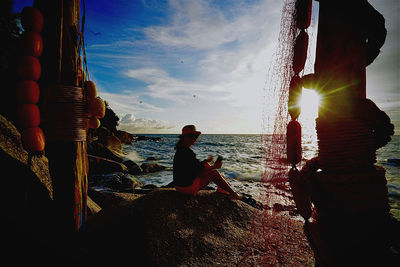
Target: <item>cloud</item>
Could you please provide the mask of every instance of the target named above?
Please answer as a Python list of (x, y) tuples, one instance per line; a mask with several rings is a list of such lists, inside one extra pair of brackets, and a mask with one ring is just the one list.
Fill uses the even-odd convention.
[[(148, 27), (143, 30), (149, 39), (153, 41), (153, 45), (158, 46), (160, 50), (179, 51), (185, 54), (192, 52), (198, 56), (192, 60), (193, 64), (184, 66), (183, 77), (171, 74), (164, 70), (167, 66), (160, 66), (149, 68), (130, 69), (124, 72), (126, 76), (145, 82), (148, 90), (147, 94), (152, 97), (168, 100), (183, 105), (192, 101), (193, 96), (202, 99), (211, 99), (229, 106), (242, 102), (242, 106), (255, 104), (259, 99), (265, 78), (266, 66), (271, 55), (279, 23), (281, 3), (272, 1), (261, 1), (245, 5), (240, 1), (223, 8), (212, 5), (210, 1), (181, 1), (175, 0), (170, 2), (170, 24)], [(196, 73), (189, 78), (184, 77), (185, 73)]]
[(133, 114), (126, 114), (122, 116), (118, 129), (127, 131), (131, 133), (164, 133), (169, 131), (170, 130), (175, 128), (175, 125), (172, 125), (167, 122), (161, 120), (142, 118), (137, 118), (137, 120)]
[(125, 74), (127, 77), (139, 80), (145, 82), (147, 86), (148, 91), (144, 94), (153, 98), (168, 100), (178, 104), (184, 105), (185, 104), (194, 97), (198, 97), (202, 98), (210, 92), (209, 88), (203, 84), (191, 81), (185, 81), (178, 78), (171, 77), (167, 72), (161, 69), (155, 68), (143, 68), (139, 69), (131, 69), (126, 71)]
[(135, 118), (133, 114), (127, 114), (121, 117), (123, 118), (120, 119), (120, 123), (123, 124), (129, 124), (134, 122), (135, 120)]
[(145, 32), (148, 38), (167, 46), (198, 49), (199, 50), (207, 50), (219, 48), (223, 45), (229, 44), (235, 42), (250, 42), (254, 40), (254, 33), (261, 31), (268, 32), (268, 28), (263, 26), (277, 18), (280, 8), (281, 3), (275, 3), (272, 1), (257, 1), (251, 4), (247, 1), (236, 1), (222, 7), (217, 6), (211, 2), (198, 0), (194, 1), (172, 0), (169, 2), (170, 6), (171, 17), (169, 25), (156, 26), (145, 29)]
[(136, 94), (128, 90), (120, 93), (112, 93), (104, 91), (99, 91), (99, 96), (109, 103), (110, 107), (118, 114), (138, 113), (143, 114), (151, 114), (164, 111), (164, 109), (155, 105), (146, 102), (142, 100), (140, 100), (141, 96), (140, 94)]

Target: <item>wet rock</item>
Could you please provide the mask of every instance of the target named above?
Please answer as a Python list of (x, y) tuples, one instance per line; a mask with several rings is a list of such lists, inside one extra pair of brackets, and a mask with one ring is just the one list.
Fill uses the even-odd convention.
[(117, 155), (114, 153), (108, 148), (103, 144), (100, 142), (97, 141), (95, 142), (88, 143), (87, 148), (87, 153), (94, 156), (100, 157), (114, 161), (121, 163), (123, 160), (123, 159), (122, 155)]
[(117, 172), (122, 172), (127, 170), (127, 168), (124, 164), (108, 159), (88, 154), (89, 167), (89, 171), (90, 175), (97, 174), (107, 174)]
[(134, 136), (131, 134), (125, 131), (119, 130), (118, 130), (116, 134), (119, 139), (120, 139), (123, 144), (131, 144), (134, 140)]
[(141, 135), (134, 135), (134, 140), (137, 141), (153, 141), (157, 142), (158, 141), (162, 141), (162, 138), (160, 137), (152, 137)]
[(142, 164), (141, 167), (144, 173), (150, 173), (157, 172), (163, 170), (167, 169), (166, 168), (165, 166), (162, 166), (156, 163), (146, 163), (146, 162)]
[(112, 134), (104, 138), (104, 146), (113, 154), (117, 157), (119, 158), (123, 158), (127, 155), (126, 153), (122, 151), (122, 144), (120, 140), (114, 135)]
[(121, 173), (116, 173), (96, 175), (89, 176), (89, 185), (93, 187), (94, 186), (99, 186), (107, 188), (114, 190), (118, 192), (133, 192), (134, 189), (142, 186), (144, 184), (138, 180), (134, 177), (128, 174), (123, 173), (119, 172)]
[(140, 188), (147, 189), (153, 189), (158, 188), (156, 185), (152, 184), (147, 184), (143, 186)]
[[(124, 174), (121, 178), (121, 182), (122, 188), (126, 191), (132, 192), (133, 190), (142, 186), (143, 186), (143, 183), (131, 175), (127, 174)], [(120, 191), (122, 191), (121, 189)]]
[(156, 161), (159, 159), (156, 157), (152, 156), (150, 157), (149, 157), (145, 160), (150, 161)]
[(122, 163), (128, 168), (127, 172), (130, 174), (134, 175), (139, 174), (143, 172), (142, 168), (136, 163), (131, 160), (127, 160)]

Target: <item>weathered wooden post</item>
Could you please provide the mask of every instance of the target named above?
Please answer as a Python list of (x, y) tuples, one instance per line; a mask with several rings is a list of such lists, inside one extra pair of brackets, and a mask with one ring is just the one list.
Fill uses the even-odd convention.
[(85, 112), (84, 93), (81, 87), (82, 82), (78, 74), (80, 66), (79, 62), (80, 6), (80, 0), (35, 0), (33, 5), (42, 12), (44, 19), (44, 28), (42, 33), (44, 46), (44, 51), (40, 59), (42, 66), (42, 75), (40, 79), (41, 97), (40, 105), (42, 117), (42, 127), (46, 136), (46, 155), (49, 160), (49, 169), (53, 180), (54, 196), (60, 232), (66, 235), (79, 231), (86, 223), (87, 181), (88, 165), (86, 147), (86, 130), (87, 120)]

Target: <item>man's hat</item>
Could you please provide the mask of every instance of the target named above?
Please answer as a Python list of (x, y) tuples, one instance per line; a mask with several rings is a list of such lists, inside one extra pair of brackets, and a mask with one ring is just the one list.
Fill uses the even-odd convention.
[(181, 137), (189, 135), (198, 137), (201, 133), (200, 131), (197, 131), (195, 126), (193, 125), (187, 125), (182, 128), (182, 134), (178, 137)]

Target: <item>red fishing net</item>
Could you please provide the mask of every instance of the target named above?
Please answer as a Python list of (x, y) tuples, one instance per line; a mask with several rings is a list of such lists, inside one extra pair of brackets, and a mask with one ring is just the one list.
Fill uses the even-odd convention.
[[(262, 123), (263, 132), (261, 136), (261, 149), (262, 169), (263, 173), (260, 190), (259, 200), (265, 208), (261, 211), (254, 214), (252, 227), (243, 257), (238, 266), (264, 266), (279, 265), (278, 258), (279, 249), (286, 240), (282, 239), (279, 232), (274, 230), (268, 219), (274, 214), (274, 205), (280, 204), (287, 205), (285, 196), (281, 197), (277, 194), (271, 193), (271, 188), (281, 185), (288, 188), (288, 173), (291, 165), (287, 163), (286, 146), (286, 132), (290, 117), (288, 111), (288, 105), (289, 87), (291, 80), (294, 75), (293, 67), (294, 47), (296, 39), (300, 31), (296, 26), (296, 0), (286, 0), (283, 4), (278, 43), (269, 67), (264, 88), (263, 122)], [(281, 230), (289, 227), (284, 223), (288, 221), (277, 215), (274, 219), (274, 224), (278, 223)], [(301, 73), (310, 72), (312, 65), (308, 64)], [(310, 50), (314, 48), (310, 45), (307, 54), (313, 56)], [(283, 219), (279, 222), (276, 221), (279, 217)], [(315, 25), (313, 18), (312, 25)]]

